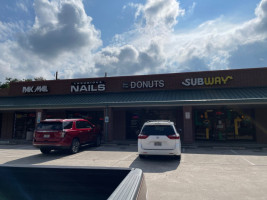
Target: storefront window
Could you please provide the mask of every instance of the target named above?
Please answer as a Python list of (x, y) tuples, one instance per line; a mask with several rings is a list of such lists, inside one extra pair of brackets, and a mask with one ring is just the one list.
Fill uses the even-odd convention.
[(2, 131), (1, 133), (2, 129), (2, 113), (0, 113), (0, 137), (1, 139)]
[(253, 123), (253, 110), (249, 109), (227, 109), (223, 108), (221, 109), (198, 109), (194, 111), (194, 115), (195, 119), (194, 121), (195, 129), (195, 136), (196, 140), (211, 140), (219, 141), (242, 140), (254, 140), (254, 135), (255, 133)]
[(36, 113), (28, 113), (19, 112), (15, 113), (15, 118), (14, 133), (13, 138), (18, 139), (29, 139), (29, 141), (32, 137), (35, 127)]
[(176, 128), (182, 129), (182, 118), (177, 116), (181, 113), (178, 108), (174, 109), (148, 109), (128, 110), (126, 113), (126, 139), (137, 139), (137, 137), (144, 123), (149, 120), (168, 120), (172, 121), (176, 124)]
[(98, 127), (103, 131), (104, 119), (104, 115), (103, 111), (87, 111), (89, 112), (80, 111), (76, 110), (78, 111), (67, 111), (66, 114), (67, 118), (70, 119), (80, 118), (85, 119), (89, 121)]

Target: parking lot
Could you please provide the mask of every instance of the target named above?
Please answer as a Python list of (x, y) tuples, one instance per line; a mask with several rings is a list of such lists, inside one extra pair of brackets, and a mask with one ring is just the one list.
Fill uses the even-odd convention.
[(48, 155), (41, 154), (39, 150), (29, 145), (0, 145), (0, 164), (11, 165), (46, 165), (89, 166), (114, 167), (123, 167), (140, 168), (144, 171), (148, 190), (148, 198), (151, 199), (210, 199), (236, 199), (266, 199), (267, 183), (267, 150), (254, 149), (210, 148), (183, 148), (181, 161), (173, 158), (165, 157), (149, 157), (145, 159), (140, 159), (137, 154), (137, 146), (133, 145), (106, 145), (95, 148), (91, 147), (83, 148), (79, 153), (72, 155), (62, 152), (53, 152)]

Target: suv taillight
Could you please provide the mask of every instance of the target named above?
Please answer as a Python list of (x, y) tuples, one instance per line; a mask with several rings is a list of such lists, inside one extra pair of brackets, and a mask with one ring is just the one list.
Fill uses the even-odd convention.
[(173, 134), (175, 135), (168, 135), (167, 137), (170, 139), (180, 139), (180, 137), (181, 136), (177, 135)]
[(144, 139), (148, 138), (148, 135), (139, 134), (138, 137), (138, 139)]
[(60, 134), (61, 138), (64, 138), (66, 134), (66, 132), (64, 131), (62, 131), (60, 132), (61, 136)]

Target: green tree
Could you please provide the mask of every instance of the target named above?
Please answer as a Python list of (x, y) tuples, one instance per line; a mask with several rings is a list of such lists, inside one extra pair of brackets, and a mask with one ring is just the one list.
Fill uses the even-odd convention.
[(9, 88), (11, 82), (18, 82), (21, 80), (14, 78), (6, 77), (5, 80), (7, 80), (3, 83), (1, 83), (0, 88)]
[(44, 81), (47, 80), (42, 77), (36, 77), (35, 76), (34, 81)]
[(0, 82), (0, 89), (7, 88), (11, 87), (10, 86), (10, 83), (15, 82), (24, 82), (33, 81), (33, 80), (36, 81), (42, 81), (47, 80), (42, 77), (36, 77), (32, 80), (32, 79), (25, 79), (21, 80), (16, 78), (6, 77), (5, 79), (6, 81), (4, 83)]

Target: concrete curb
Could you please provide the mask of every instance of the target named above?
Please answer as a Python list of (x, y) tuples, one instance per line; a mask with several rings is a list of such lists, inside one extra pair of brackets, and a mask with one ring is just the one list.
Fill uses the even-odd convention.
[(265, 146), (257, 146), (251, 145), (253, 146), (248, 145), (240, 146), (236, 146), (232, 145), (234, 146), (229, 145), (225, 146), (216, 146), (216, 143), (214, 146), (210, 145), (196, 145), (188, 146), (190, 145), (185, 145), (183, 146), (182, 144), (182, 148), (189, 149), (195, 149), (199, 148), (206, 149), (227, 150), (249, 150), (249, 149), (253, 150), (257, 149), (258, 150), (267, 150), (267, 147)]
[[(207, 149), (220, 149), (225, 150), (229, 149), (236, 150), (243, 150), (254, 149), (267, 151), (267, 145), (265, 144), (220, 144), (215, 143), (205, 144), (197, 144), (193, 143), (195, 144), (182, 144), (182, 149), (196, 149), (200, 148)], [(32, 145), (32, 141), (22, 140), (0, 140), (0, 145)], [(102, 146), (137, 146), (137, 143), (124, 141), (117, 141), (113, 142), (102, 142)]]
[(0, 145), (13, 145), (26, 144), (30, 144), (31, 146), (32, 142), (33, 141), (21, 140), (0, 140)]

